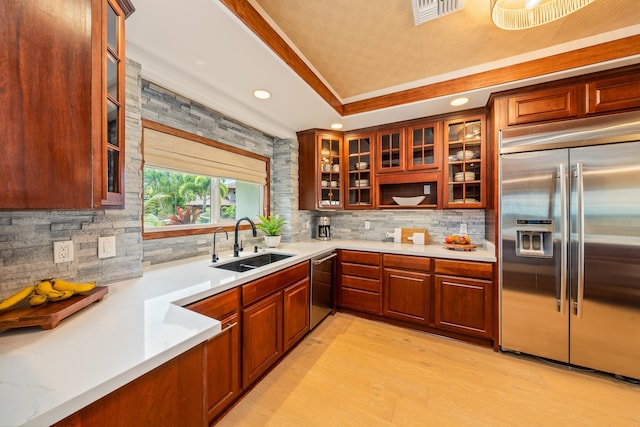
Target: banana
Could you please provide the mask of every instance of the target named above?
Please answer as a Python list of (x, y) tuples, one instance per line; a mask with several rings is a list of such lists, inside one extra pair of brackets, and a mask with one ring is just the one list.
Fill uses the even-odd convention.
[(41, 295), (37, 293), (33, 293), (30, 297), (29, 300), (29, 304), (33, 307), (41, 305), (48, 301), (48, 297), (45, 295)]
[(28, 286), (15, 293), (1, 302), (0, 303), (0, 310), (6, 309), (11, 307), (28, 297), (34, 292), (35, 286)]
[(68, 290), (70, 291), (64, 291), (60, 292), (54, 291), (58, 294), (51, 293), (47, 296), (49, 301), (56, 302), (61, 301), (67, 299), (72, 296), (76, 292)]
[(38, 283), (35, 288), (35, 292), (40, 295), (46, 296), (49, 300), (54, 301), (59, 301), (63, 297), (64, 293), (60, 291), (54, 289), (50, 280), (43, 280)]
[(36, 293), (47, 296), (49, 293), (54, 292), (59, 292), (54, 289), (53, 289), (51, 281), (47, 280), (42, 280), (36, 285), (35, 290)]
[(80, 283), (74, 283), (70, 282), (60, 279), (54, 279), (53, 282), (53, 289), (60, 291), (73, 291), (76, 293), (83, 293), (91, 290), (96, 286), (96, 282)]

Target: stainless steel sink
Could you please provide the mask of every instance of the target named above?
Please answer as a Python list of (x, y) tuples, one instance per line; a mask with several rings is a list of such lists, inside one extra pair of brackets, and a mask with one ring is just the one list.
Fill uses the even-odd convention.
[(255, 269), (279, 261), (292, 257), (294, 255), (278, 253), (266, 253), (249, 257), (244, 257), (227, 263), (216, 265), (211, 265), (211, 267), (238, 272), (244, 272)]

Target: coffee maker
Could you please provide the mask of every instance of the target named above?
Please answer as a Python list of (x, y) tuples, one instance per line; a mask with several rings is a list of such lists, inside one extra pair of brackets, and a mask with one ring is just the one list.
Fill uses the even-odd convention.
[(317, 217), (317, 227), (316, 238), (320, 240), (330, 240), (331, 236), (330, 229), (330, 217), (323, 216), (321, 217)]

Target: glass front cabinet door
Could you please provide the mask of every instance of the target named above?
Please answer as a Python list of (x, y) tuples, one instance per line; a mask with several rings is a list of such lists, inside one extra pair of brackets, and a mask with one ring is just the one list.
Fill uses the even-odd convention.
[(444, 208), (482, 208), (485, 204), (486, 191), (485, 130), (485, 121), (484, 116), (475, 116), (470, 118), (448, 121), (444, 121), (444, 143), (445, 147), (444, 164), (444, 180), (445, 184)]
[(345, 135), (345, 147), (346, 157), (345, 166), (349, 169), (346, 175), (347, 183), (347, 197), (345, 201), (347, 208), (357, 209), (372, 208), (374, 198), (373, 194), (375, 174), (372, 173), (373, 163), (374, 159), (372, 149), (372, 134), (364, 134), (360, 135)]
[(327, 135), (318, 135), (318, 145), (320, 164), (316, 165), (320, 171), (320, 178), (318, 183), (320, 199), (318, 205), (320, 209), (337, 209), (344, 208), (341, 195), (342, 191), (343, 183), (341, 179), (343, 166), (341, 162), (342, 148), (342, 138)]
[(407, 129), (407, 136), (408, 140), (407, 147), (407, 171), (436, 169), (441, 167), (441, 134), (442, 122), (430, 122), (418, 124), (411, 126)]

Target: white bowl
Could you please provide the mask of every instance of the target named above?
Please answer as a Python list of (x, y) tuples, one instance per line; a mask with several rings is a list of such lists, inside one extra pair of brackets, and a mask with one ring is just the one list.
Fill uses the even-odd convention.
[(392, 198), (398, 205), (403, 206), (415, 206), (422, 202), (426, 196), (422, 195), (424, 196), (406, 197), (392, 197)]
[(475, 173), (473, 172), (459, 172), (454, 175), (454, 181), (458, 182), (467, 181), (471, 181), (475, 180)]
[(456, 153), (456, 157), (460, 160), (469, 160), (473, 158), (474, 156), (474, 152), (469, 150), (461, 150)]
[(369, 180), (367, 179), (362, 179), (360, 180), (355, 180), (354, 182), (354, 186), (357, 187), (368, 187), (369, 185)]
[(366, 162), (359, 162), (355, 164), (356, 169), (361, 170), (367, 169), (368, 167), (368, 163)]

